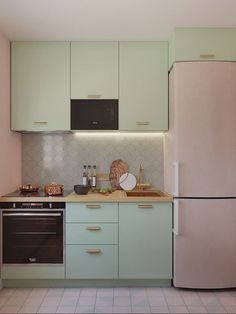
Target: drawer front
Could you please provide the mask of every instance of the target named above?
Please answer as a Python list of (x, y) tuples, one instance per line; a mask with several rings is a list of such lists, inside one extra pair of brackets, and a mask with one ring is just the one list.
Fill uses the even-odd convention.
[(74, 222), (72, 223), (79, 222), (83, 223), (92, 222), (94, 223), (99, 222), (118, 222), (118, 204), (116, 203), (67, 203), (66, 206), (66, 222)]
[(118, 278), (118, 245), (66, 245), (66, 279), (76, 279), (80, 278), (85, 279), (111, 279)]
[(110, 223), (104, 224), (99, 224), (101, 223), (96, 224), (92, 223), (93, 224), (83, 224), (71, 223), (67, 223), (66, 226), (66, 243), (69, 244), (118, 244), (118, 224), (115, 223), (111, 224)]

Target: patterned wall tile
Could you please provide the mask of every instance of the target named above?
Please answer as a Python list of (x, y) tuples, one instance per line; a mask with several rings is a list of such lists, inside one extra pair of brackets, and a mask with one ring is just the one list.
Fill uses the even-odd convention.
[(155, 187), (163, 188), (163, 139), (162, 135), (154, 134), (104, 134), (24, 134), (22, 137), (22, 150), (23, 158), (22, 167), (23, 183), (36, 183), (42, 185), (54, 182), (64, 184), (66, 189), (72, 189), (74, 184), (80, 184), (82, 180), (82, 168), (84, 164), (97, 165), (97, 172), (108, 173), (109, 171), (111, 162), (116, 159), (122, 159), (129, 163), (129, 172), (137, 175), (140, 163), (144, 166), (146, 179)]

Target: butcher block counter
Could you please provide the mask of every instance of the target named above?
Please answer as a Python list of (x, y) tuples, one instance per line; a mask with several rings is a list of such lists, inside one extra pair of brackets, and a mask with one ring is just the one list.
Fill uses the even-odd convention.
[[(64, 197), (63, 196), (47, 197), (4, 197), (0, 197), (0, 202), (25, 202), (29, 201), (40, 202), (69, 202), (67, 203), (74, 202), (126, 202), (124, 203), (131, 202), (172, 202), (173, 199), (172, 196), (165, 192), (160, 190), (138, 191), (131, 191), (131, 193), (136, 192), (141, 193), (150, 192), (154, 192), (159, 196), (151, 196), (153, 193), (149, 196), (127, 196), (126, 191), (117, 190), (109, 194), (105, 194), (90, 192), (85, 195), (78, 195), (74, 192), (72, 192), (68, 195)], [(138, 193), (133, 193), (136, 194)]]

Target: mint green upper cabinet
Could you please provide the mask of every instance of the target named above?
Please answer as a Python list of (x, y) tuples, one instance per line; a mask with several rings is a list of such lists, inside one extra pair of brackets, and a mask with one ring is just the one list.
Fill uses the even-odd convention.
[(123, 131), (164, 131), (168, 130), (168, 42), (120, 42), (119, 57), (119, 129)]
[(118, 42), (71, 42), (71, 99), (92, 99), (96, 98), (107, 99), (118, 99)]
[(172, 278), (172, 203), (119, 203), (119, 277), (123, 279), (168, 279)]
[(206, 60), (231, 61), (236, 61), (236, 28), (177, 28), (172, 35), (170, 40), (169, 61), (170, 68), (175, 61), (183, 61)]
[(70, 130), (70, 44), (63, 42), (13, 42), (11, 48), (11, 126), (12, 130), (23, 131), (21, 130), (32, 131), (43, 131), (66, 130)]

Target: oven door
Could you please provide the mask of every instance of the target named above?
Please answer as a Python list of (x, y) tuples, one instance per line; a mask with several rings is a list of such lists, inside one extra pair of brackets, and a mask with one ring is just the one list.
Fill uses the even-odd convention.
[(17, 211), (14, 210), (10, 211), (2, 211), (3, 235), (3, 264), (26, 264), (30, 263), (63, 264), (63, 210), (51, 211)]

